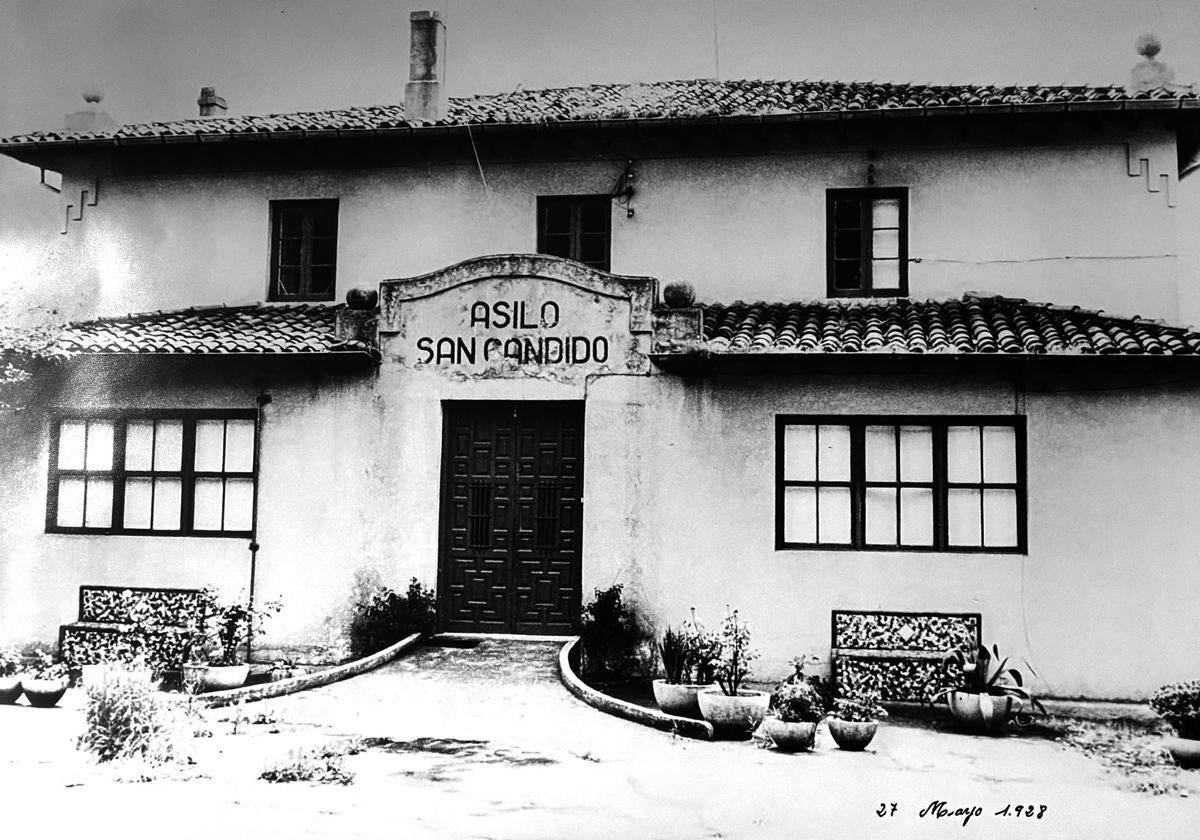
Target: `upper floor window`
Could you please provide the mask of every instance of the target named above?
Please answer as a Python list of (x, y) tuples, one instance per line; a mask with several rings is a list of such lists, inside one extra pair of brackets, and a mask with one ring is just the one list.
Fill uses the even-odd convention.
[(270, 301), (329, 301), (335, 298), (338, 200), (271, 201), (272, 243)]
[(571, 259), (604, 271), (610, 271), (611, 201), (609, 195), (588, 196), (538, 197), (538, 253)]
[(1024, 425), (1021, 418), (895, 417), (869, 418), (827, 416), (777, 419), (777, 475), (776, 548), (838, 548), (842, 549), (1023, 552), (1025, 545)]
[(907, 294), (907, 190), (900, 188), (886, 189), (840, 189), (827, 191), (827, 294), (831, 297), (872, 296), (901, 296)]
[(46, 528), (47, 532), (181, 535), (248, 536), (252, 529), (256, 475), (254, 411), (204, 412), (181, 414), (153, 413), (122, 416), (64, 417), (53, 424)]

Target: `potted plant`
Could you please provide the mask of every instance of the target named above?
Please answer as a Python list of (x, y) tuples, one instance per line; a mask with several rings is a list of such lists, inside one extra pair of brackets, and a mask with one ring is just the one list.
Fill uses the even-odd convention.
[(946, 656), (945, 663), (957, 665), (961, 671), (961, 678), (958, 685), (943, 689), (931, 698), (931, 703), (946, 696), (952, 714), (960, 727), (972, 731), (998, 735), (1006, 731), (1008, 723), (1020, 715), (1027, 703), (1044, 715), (1044, 706), (1024, 688), (1024, 679), (1019, 669), (1007, 667), (1009, 659), (1000, 655), (997, 646), (993, 644), (990, 650), (981, 644), (977, 649), (960, 649)]
[(767, 692), (741, 689), (741, 685), (750, 672), (749, 663), (759, 655), (750, 646), (750, 630), (748, 625), (740, 620), (738, 610), (733, 610), (726, 613), (719, 636), (719, 658), (714, 672), (720, 687), (701, 690), (697, 696), (702, 717), (711, 724), (716, 732), (747, 737), (755, 730), (767, 712), (771, 696)]
[(37, 651), (34, 655), (34, 663), (27, 667), (25, 676), (21, 679), (21, 686), (27, 700), (31, 706), (42, 708), (54, 707), (63, 697), (67, 689), (69, 676), (68, 668), (65, 663), (55, 661), (52, 655), (44, 651)]
[(1164, 685), (1155, 692), (1150, 701), (1150, 706), (1174, 728), (1178, 737), (1167, 740), (1166, 746), (1177, 764), (1183, 767), (1200, 767), (1200, 679), (1191, 681)]
[(865, 749), (873, 739), (877, 731), (879, 719), (887, 716), (887, 712), (879, 703), (879, 693), (875, 691), (860, 691), (847, 694), (836, 699), (828, 718), (829, 731), (839, 748), (849, 751), (860, 751)]
[(697, 695), (699, 691), (715, 686), (714, 673), (720, 641), (696, 620), (693, 610), (692, 619), (685, 622), (678, 633), (668, 627), (657, 644), (660, 659), (663, 666), (664, 678), (654, 680), (651, 686), (659, 709), (668, 714), (694, 718), (701, 718)]
[(191, 637), (188, 643), (182, 677), (185, 689), (192, 693), (196, 690), (215, 691), (232, 689), (244, 685), (249, 676), (250, 667), (241, 654), (242, 648), (248, 641), (252, 627), (259, 626), (268, 618), (282, 608), (278, 601), (269, 602), (259, 609), (237, 602), (222, 602), (211, 589), (205, 589), (202, 594), (202, 605), (193, 624)]
[(0, 648), (0, 704), (14, 704), (22, 692), (21, 674), (22, 668), (22, 658), (18, 650), (11, 648)]
[(770, 696), (770, 709), (773, 713), (765, 718), (763, 728), (778, 750), (785, 752), (809, 751), (813, 746), (817, 725), (826, 713), (826, 706), (820, 690), (806, 679), (795, 680), (789, 679), (779, 684)]

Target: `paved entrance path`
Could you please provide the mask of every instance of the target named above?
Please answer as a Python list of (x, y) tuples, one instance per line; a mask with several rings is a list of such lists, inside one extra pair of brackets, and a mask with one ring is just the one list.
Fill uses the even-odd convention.
[[(557, 643), (486, 640), (473, 649), (429, 647), (378, 671), (332, 686), (247, 707), (235, 736), (229, 708), (208, 713), (215, 737), (196, 740), (196, 772), (209, 778), (120, 784), (81, 759), (71, 745), (82, 724), (78, 708), (47, 712), (0, 706), (0, 785), (9, 829), (40, 824), (46, 836), (123, 837), (649, 838), (960, 837), (1195, 837), (1200, 818), (1200, 798), (1156, 797), (1123, 791), (1096, 763), (1054, 744), (1032, 739), (971, 737), (897, 725), (882, 728), (873, 753), (841, 753), (822, 732), (816, 754), (789, 756), (743, 743), (688, 741), (603, 715), (574, 699), (558, 684)], [(357, 777), (352, 785), (269, 784), (256, 778), (263, 768), (303, 745), (336, 743), (354, 737), (374, 746), (344, 761)], [(919, 811), (937, 799), (954, 808), (979, 806), (983, 811), (964, 827), (962, 818), (918, 817)], [(1042, 819), (993, 815), (1007, 803), (1047, 807)], [(878, 818), (880, 803), (894, 803), (898, 814)]]

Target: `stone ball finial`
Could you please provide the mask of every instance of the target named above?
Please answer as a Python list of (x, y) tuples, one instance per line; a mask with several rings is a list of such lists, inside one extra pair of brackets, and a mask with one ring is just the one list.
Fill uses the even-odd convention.
[(374, 310), (378, 303), (378, 290), (360, 287), (354, 287), (348, 290), (346, 297), (346, 301), (349, 309), (354, 310)]
[(1138, 53), (1148, 59), (1152, 59), (1162, 50), (1162, 44), (1158, 37), (1152, 33), (1144, 33), (1137, 38), (1136, 43), (1136, 48)]
[(91, 87), (85, 88), (82, 94), (84, 101), (90, 104), (95, 104), (101, 102), (104, 97), (104, 93), (102, 89), (93, 86)]

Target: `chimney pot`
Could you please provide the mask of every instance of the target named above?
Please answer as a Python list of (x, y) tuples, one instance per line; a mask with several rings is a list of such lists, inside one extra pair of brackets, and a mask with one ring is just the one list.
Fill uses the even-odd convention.
[(201, 88), (200, 95), (197, 101), (199, 108), (199, 117), (204, 118), (224, 115), (227, 110), (227, 104), (224, 98), (216, 95), (215, 87), (209, 86), (205, 86)]
[(410, 79), (405, 88), (405, 117), (410, 122), (435, 122), (444, 118), (446, 113), (446, 100), (444, 87), (446, 27), (440, 11), (415, 11), (410, 14)]

